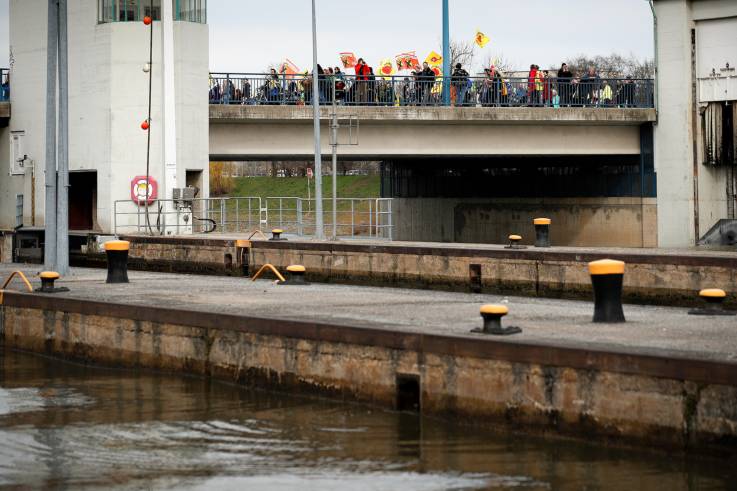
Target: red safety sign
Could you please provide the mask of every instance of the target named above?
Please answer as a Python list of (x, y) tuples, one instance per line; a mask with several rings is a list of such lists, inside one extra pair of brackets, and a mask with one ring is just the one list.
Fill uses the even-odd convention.
[[(148, 196), (148, 205), (152, 204), (157, 199), (158, 187), (157, 181), (153, 177), (139, 176), (135, 176), (131, 182), (131, 198), (133, 202), (139, 205), (145, 205)], [(147, 193), (147, 187), (148, 189), (148, 195)]]

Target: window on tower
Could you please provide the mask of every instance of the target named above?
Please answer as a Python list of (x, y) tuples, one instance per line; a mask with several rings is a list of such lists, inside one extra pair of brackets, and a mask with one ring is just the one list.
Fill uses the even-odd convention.
[[(98, 0), (98, 23), (130, 22), (141, 21), (147, 16), (157, 21), (161, 19), (161, 0)], [(207, 23), (207, 0), (170, 0), (172, 4), (174, 20), (201, 23)]]

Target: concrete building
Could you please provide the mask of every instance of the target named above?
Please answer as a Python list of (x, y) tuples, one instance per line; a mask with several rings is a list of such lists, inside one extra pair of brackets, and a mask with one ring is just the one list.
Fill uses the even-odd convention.
[[(153, 0), (153, 11), (149, 11), (149, 0), (69, 0), (69, 96), (70, 230), (110, 232), (114, 221), (114, 201), (131, 199), (131, 184), (134, 177), (146, 175), (147, 133), (140, 128), (148, 113), (148, 74), (143, 69), (149, 58), (149, 29), (142, 21), (145, 15), (153, 16), (153, 65), (150, 176), (159, 183), (163, 180), (162, 82), (162, 45), (161, 0)], [(4, 162), (4, 177), (0, 181), (0, 228), (44, 226), (45, 148), (45, 126), (47, 1), (10, 0), (11, 79), (12, 83), (11, 107), (12, 115), (0, 132), (0, 162)], [(176, 142), (176, 181), (168, 187), (198, 186), (205, 195), (208, 189), (208, 105), (204, 95), (208, 87), (208, 28), (206, 24), (206, 0), (169, 0), (174, 2), (173, 66), (175, 85)]]
[(737, 2), (733, 0), (653, 0), (656, 19), (656, 42), (658, 121), (655, 127), (655, 166), (658, 178), (658, 244), (663, 247), (692, 245), (720, 219), (737, 218), (735, 158), (737, 142), (735, 122), (737, 116)]

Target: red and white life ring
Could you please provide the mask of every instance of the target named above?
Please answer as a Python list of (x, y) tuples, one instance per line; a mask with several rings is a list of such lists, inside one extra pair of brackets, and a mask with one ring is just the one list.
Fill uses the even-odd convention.
[[(152, 176), (135, 176), (131, 182), (131, 200), (138, 205), (150, 205), (157, 199), (158, 189), (158, 183)], [(146, 201), (147, 197), (146, 190), (148, 186), (148, 202)]]

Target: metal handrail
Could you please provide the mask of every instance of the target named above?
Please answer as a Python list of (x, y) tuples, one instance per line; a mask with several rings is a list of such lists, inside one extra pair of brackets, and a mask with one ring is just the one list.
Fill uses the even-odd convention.
[[(654, 79), (604, 77), (567, 79), (552, 77), (537, 80), (526, 77), (465, 77), (383, 76), (370, 80), (359, 80), (355, 75), (341, 74), (318, 77), (320, 99), (325, 103), (334, 101), (341, 105), (368, 106), (443, 106), (441, 94), (444, 82), (451, 84), (451, 105), (471, 107), (541, 107), (654, 108)], [(311, 105), (312, 76), (247, 73), (214, 73), (210, 73), (209, 104), (271, 105)]]
[[(113, 229), (115, 234), (126, 233), (169, 234), (208, 233), (235, 233), (252, 234), (255, 230), (283, 229), (285, 233), (302, 237), (316, 235), (315, 200), (296, 197), (225, 197), (221, 198), (199, 198), (188, 202), (188, 207), (182, 208), (179, 200), (154, 200), (148, 208), (148, 218), (146, 207), (129, 200), (118, 200), (113, 203), (114, 215)], [(339, 237), (367, 237), (393, 240), (392, 208), (393, 199), (389, 198), (338, 198), (336, 202), (336, 230)], [(332, 235), (332, 198), (325, 198), (323, 202), (325, 231), (327, 235)], [(195, 220), (203, 221), (210, 225), (211, 229), (200, 228)]]

